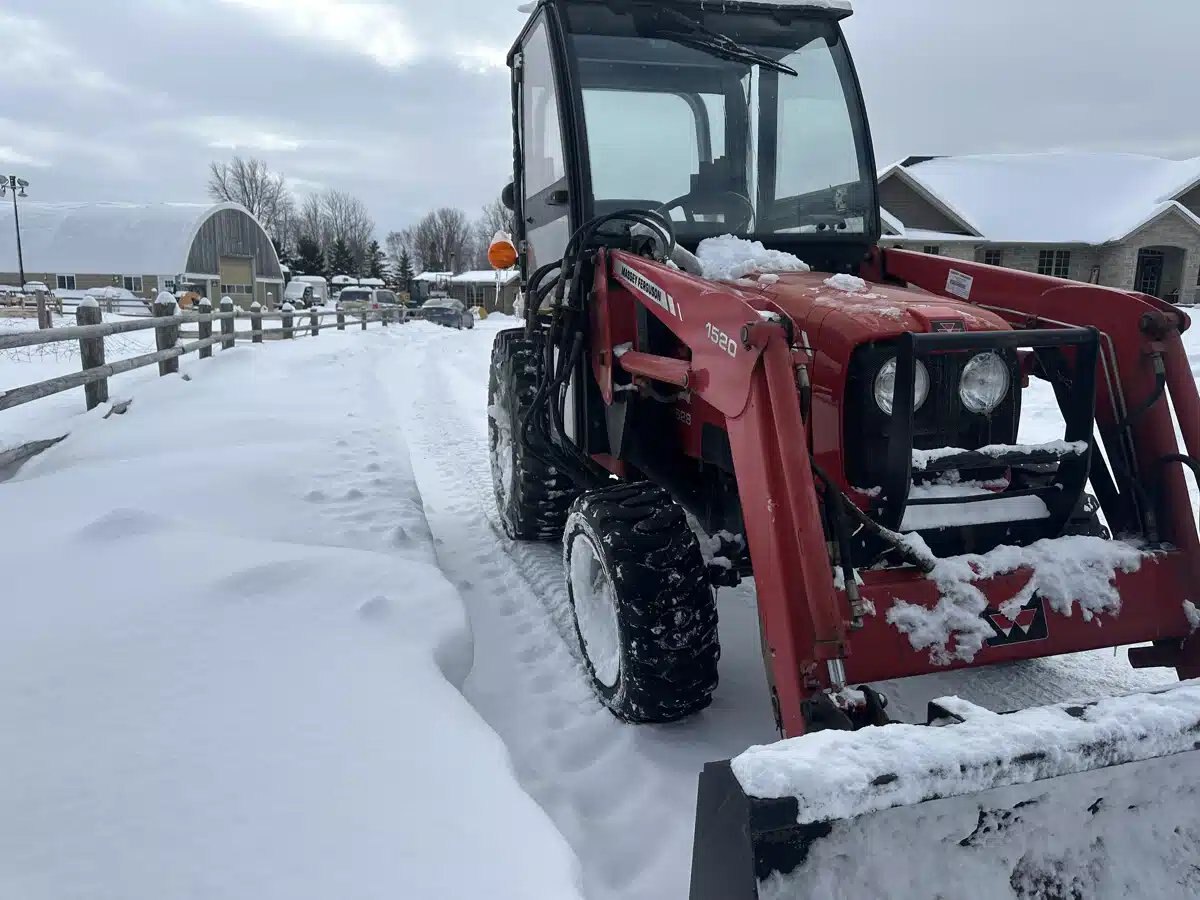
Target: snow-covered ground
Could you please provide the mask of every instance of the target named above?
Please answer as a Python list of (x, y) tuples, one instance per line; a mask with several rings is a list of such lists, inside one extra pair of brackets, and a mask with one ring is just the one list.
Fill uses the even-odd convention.
[[(111, 396), (135, 401), (125, 416), (83, 415), (80, 391), (33, 404), (15, 426), (0, 423), (32, 438), (71, 434), (0, 486), (5, 603), (0, 606), (0, 768), (0, 896), (116, 898), (205, 897), (494, 897), (659, 900), (687, 896), (697, 775), (704, 764), (774, 740), (752, 586), (720, 591), (722, 679), (710, 709), (677, 725), (630, 727), (617, 722), (595, 701), (572, 648), (559, 548), (509, 543), (497, 525), (487, 461), (486, 381), (492, 337), (514, 320), (495, 316), (462, 333), (422, 323), (235, 350), (209, 362), (185, 358), (186, 381), (142, 371), (113, 380)], [(1123, 655), (1107, 651), (883, 683), (897, 716), (923, 722), (926, 701), (951, 693), (997, 711), (1173, 683), (1171, 672), (1131, 670)], [(1036, 443), (1056, 437), (1049, 393), (1027, 399), (1026, 412), (1038, 425), (1020, 439)], [(37, 361), (0, 358), (0, 389), (38, 380)]]

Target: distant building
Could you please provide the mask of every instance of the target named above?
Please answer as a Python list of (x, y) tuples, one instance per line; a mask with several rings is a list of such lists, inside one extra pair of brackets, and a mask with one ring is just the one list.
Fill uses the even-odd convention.
[(514, 270), (499, 272), (491, 270), (465, 272), (450, 278), (446, 284), (449, 295), (461, 301), (469, 308), (482, 307), (489, 312), (500, 312), (512, 314), (514, 304), (519, 288), (519, 273)]
[[(204, 204), (47, 203), (24, 201), (20, 206), (21, 233), (26, 280), (43, 281), (53, 289), (76, 291), (108, 287), (122, 288), (138, 296), (152, 299), (162, 289), (173, 293), (185, 285), (214, 300), (228, 295), (245, 308), (256, 300), (266, 305), (269, 292), (277, 303), (282, 294), (284, 277), (274, 246), (260, 223), (243, 207), (234, 203)], [(0, 283), (15, 283), (19, 277), (12, 216), (0, 216)]]
[(1178, 304), (1195, 305), (1200, 291), (1200, 158), (1180, 161), (1128, 154), (1048, 153), (1041, 154), (944, 157), (911, 157), (882, 171), (879, 180), (885, 245), (1143, 292)]

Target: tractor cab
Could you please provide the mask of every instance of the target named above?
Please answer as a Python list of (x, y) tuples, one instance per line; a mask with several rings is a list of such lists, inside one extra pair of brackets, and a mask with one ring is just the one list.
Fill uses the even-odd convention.
[(609, 3), (604, 0), (540, 0), (510, 55), (518, 162), (512, 200), (526, 248), (522, 261), (526, 275), (562, 257), (571, 233), (595, 217), (626, 209), (658, 210), (671, 218), (679, 243), (692, 249), (704, 238), (732, 234), (796, 254), (822, 268), (839, 271), (877, 241), (880, 227), (873, 152), (858, 80), (839, 24), (851, 10), (846, 2), (643, 2)]

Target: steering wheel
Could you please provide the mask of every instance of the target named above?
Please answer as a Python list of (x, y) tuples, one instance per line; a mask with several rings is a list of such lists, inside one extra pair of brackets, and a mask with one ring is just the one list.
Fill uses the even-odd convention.
[(670, 211), (677, 208), (682, 209), (686, 222), (695, 224), (697, 215), (709, 214), (715, 211), (723, 213), (725, 217), (724, 227), (730, 232), (742, 232), (746, 230), (756, 213), (753, 203), (745, 196), (735, 191), (695, 191), (681, 196), (658, 206), (656, 210), (669, 218)]

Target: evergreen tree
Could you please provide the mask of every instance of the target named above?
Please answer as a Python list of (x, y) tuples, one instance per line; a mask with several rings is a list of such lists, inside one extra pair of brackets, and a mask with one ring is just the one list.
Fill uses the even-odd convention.
[(402, 248), (399, 257), (397, 267), (397, 279), (400, 291), (411, 293), (411, 287), (413, 278), (415, 277), (411, 258), (407, 248)]
[(329, 246), (327, 253), (328, 273), (329, 277), (351, 274), (355, 269), (353, 253), (345, 239), (339, 237)]
[(296, 253), (292, 274), (315, 275), (324, 275), (325, 260), (318, 242), (310, 236), (303, 235), (298, 238), (296, 246)]
[(373, 239), (368, 247), (366, 257), (365, 275), (370, 278), (383, 279), (386, 274), (386, 257), (378, 241)]
[(285, 266), (289, 269), (295, 269), (296, 261), (291, 254), (290, 250), (286, 244), (278, 238), (271, 238), (272, 242), (277, 254), (281, 266)]

